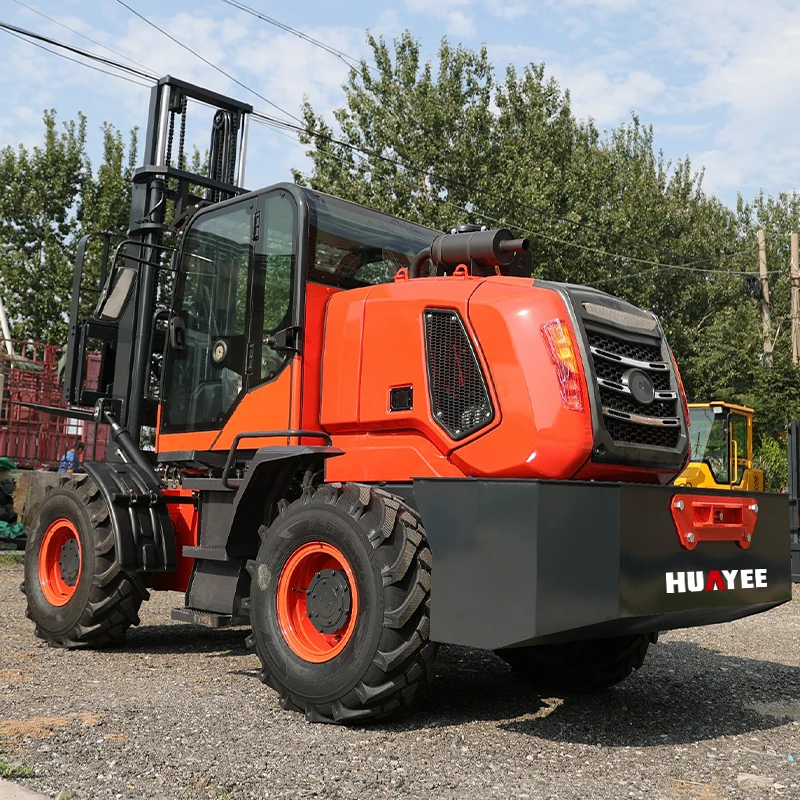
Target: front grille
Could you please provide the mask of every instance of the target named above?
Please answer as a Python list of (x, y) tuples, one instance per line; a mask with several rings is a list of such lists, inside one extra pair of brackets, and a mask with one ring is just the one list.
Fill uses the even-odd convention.
[[(587, 335), (592, 351), (591, 357), (594, 375), (597, 379), (603, 424), (615, 443), (626, 445), (644, 445), (663, 448), (674, 448), (678, 446), (681, 433), (679, 414), (679, 398), (676, 389), (671, 386), (672, 366), (663, 359), (660, 345), (627, 340), (618, 335), (588, 330)], [(649, 377), (656, 392), (673, 392), (675, 397), (659, 398), (650, 403), (642, 402), (627, 388), (624, 376), (632, 370), (639, 370)]]
[[(601, 358), (595, 358), (594, 363), (596, 377), (621, 384), (623, 374), (627, 371), (630, 367), (618, 362), (614, 362)], [(663, 371), (657, 372), (647, 371), (653, 381), (655, 389), (660, 391), (670, 389), (670, 375), (668, 371)], [(590, 333), (590, 343), (593, 337)], [(605, 346), (604, 351), (609, 349)]]
[(431, 404), (434, 417), (439, 425), (454, 439), (460, 439), (490, 423), (495, 414), (481, 368), (459, 314), (451, 310), (429, 310), (424, 314), (427, 362)]

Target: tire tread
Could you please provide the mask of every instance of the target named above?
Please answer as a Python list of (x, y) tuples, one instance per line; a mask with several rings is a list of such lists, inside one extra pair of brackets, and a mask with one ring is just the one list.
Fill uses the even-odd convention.
[(279, 703), (283, 709), (301, 711), (309, 722), (352, 724), (383, 717), (411, 703), (420, 685), (431, 679), (436, 646), (428, 640), (430, 629), (429, 599), (431, 582), (431, 556), (419, 516), (398, 498), (382, 490), (362, 484), (325, 484), (315, 492), (307, 492), (283, 511), (290, 514), (292, 509), (312, 503), (335, 505), (347, 513), (376, 550), (386, 549), (386, 564), (381, 571), (385, 596), (388, 589), (394, 598), (400, 590), (403, 599), (384, 615), (384, 637), (391, 645), (377, 650), (372, 661), (354, 687), (341, 698), (324, 704), (314, 704), (294, 695), (282, 685), (279, 676), (271, 675), (266, 658), (260, 653), (256, 635), (248, 636), (247, 645), (261, 660), (260, 680), (279, 692)]

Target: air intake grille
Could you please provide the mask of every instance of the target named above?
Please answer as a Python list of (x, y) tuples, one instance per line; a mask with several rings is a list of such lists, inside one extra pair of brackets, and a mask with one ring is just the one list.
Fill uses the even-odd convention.
[(458, 313), (451, 310), (426, 310), (424, 317), (427, 361), (431, 404), (434, 417), (438, 423), (453, 439), (460, 439), (489, 424), (493, 418), (494, 412), (485, 381), (470, 340)]
[[(671, 389), (672, 365), (664, 361), (659, 344), (646, 344), (594, 331), (586, 331), (592, 351), (592, 366), (599, 388), (604, 426), (616, 444), (645, 445), (663, 448), (676, 448), (680, 440), (679, 397), (676, 390)], [(652, 384), (656, 396), (655, 400), (643, 401), (630, 391), (628, 378), (635, 372), (644, 373)]]

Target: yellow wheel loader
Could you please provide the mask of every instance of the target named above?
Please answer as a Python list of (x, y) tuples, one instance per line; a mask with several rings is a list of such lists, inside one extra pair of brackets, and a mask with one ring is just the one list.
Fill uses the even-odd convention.
[(690, 422), (691, 460), (685, 469), (675, 480), (674, 484), (702, 488), (733, 489), (745, 491), (764, 491), (764, 471), (753, 468), (753, 409), (720, 401), (713, 401), (708, 403), (689, 404)]

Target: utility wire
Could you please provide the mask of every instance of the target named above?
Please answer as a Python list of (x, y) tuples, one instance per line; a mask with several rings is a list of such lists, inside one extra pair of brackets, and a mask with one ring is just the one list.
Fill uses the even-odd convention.
[(121, 5), (137, 17), (179, 46), (245, 90), (250, 92), (277, 110), (301, 123), (304, 122), (300, 118), (284, 109), (255, 90), (245, 84), (229, 73), (200, 54), (195, 50), (179, 40), (138, 12), (122, 0), (115, 0)]
[(100, 47), (107, 51), (124, 59), (142, 68), (149, 73), (151, 77), (155, 80), (158, 76), (144, 65), (130, 57), (123, 54), (95, 40), (75, 29), (47, 15), (33, 7), (19, 0), (12, 0), (18, 5), (25, 8), (63, 28)]
[[(490, 221), (557, 244), (573, 247), (609, 258), (616, 258), (647, 265), (653, 265), (653, 269), (637, 273), (596, 281), (594, 283), (605, 283), (669, 269), (705, 273), (735, 275), (740, 276), (755, 275), (755, 273), (725, 269), (721, 267), (709, 268), (695, 265), (711, 263), (706, 260), (702, 260), (681, 264), (674, 264), (659, 262), (591, 247), (577, 243), (556, 238), (513, 222), (495, 218), (476, 209), (470, 210), (452, 202), (440, 198), (439, 202), (472, 216)], [(260, 114), (256, 121), (297, 142), (296, 137), (282, 132), (280, 128), (290, 127), (279, 121), (265, 121)], [(326, 154), (346, 165), (346, 160), (332, 153)], [(355, 151), (360, 158), (367, 158), (362, 152)], [(780, 274), (779, 270), (770, 274)]]
[(0, 24), (0, 29), (12, 36), (26, 43), (34, 46), (52, 54), (103, 74), (115, 77), (145, 88), (151, 88), (147, 84), (126, 76), (100, 68), (58, 52), (12, 31), (7, 29), (5, 25)]
[(151, 75), (129, 66), (106, 58), (95, 53), (78, 48), (68, 44), (8, 23), (0, 20), (0, 29), (32, 39), (50, 44), (65, 49), (89, 59), (153, 82), (154, 78)]
[[(282, 124), (298, 132), (345, 147), (358, 154), (365, 154), (409, 171), (415, 172), (429, 179), (436, 179), (447, 185), (459, 187), (474, 193), (482, 194), (477, 188), (458, 180), (412, 165), (405, 164), (398, 159), (394, 159), (379, 153), (373, 153), (331, 136), (305, 127), (300, 128), (262, 114), (264, 121)], [(303, 124), (302, 120), (271, 101), (213, 63), (142, 15), (122, 0), (116, 1), (143, 21), (186, 50), (246, 90), (257, 96), (281, 112)], [(331, 53), (335, 49), (284, 24), (273, 18), (269, 18), (235, 0), (222, 1), (253, 14), (259, 18), (295, 34)], [(608, 232), (591, 224), (559, 215), (537, 206), (524, 203), (517, 204), (530, 211), (548, 216), (565, 223), (604, 233)], [(21, 33), (45, 40), (79, 53), (85, 57), (93, 58), (114, 67), (131, 71), (128, 67), (77, 49), (21, 29), (15, 29)], [(550, 237), (540, 232), (530, 232), (534, 235), (559, 243), (601, 253), (605, 252), (587, 246)], [(669, 255), (674, 256), (672, 252), (645, 241), (617, 235), (620, 240), (632, 242)], [(642, 263), (656, 264), (661, 263), (645, 259), (640, 259), (630, 256), (618, 256)], [(487, 196), (500, 202), (509, 202), (507, 198), (483, 192)], [(142, 77), (153, 79), (151, 75), (138, 74)], [(341, 51), (337, 51), (340, 56), (347, 57)], [(727, 270), (719, 269), (723, 272), (731, 272)], [(253, 117), (257, 116), (258, 112), (254, 112)]]
[[(508, 199), (486, 192), (481, 192), (476, 188), (464, 183), (416, 166), (407, 164), (379, 153), (371, 152), (326, 134), (269, 117), (258, 112), (254, 112), (252, 117), (257, 117), (272, 124), (330, 142), (334, 143), (346, 148), (361, 158), (368, 156), (399, 167), (409, 172), (415, 172), (429, 178), (433, 177), (444, 183), (454, 185), (501, 202), (508, 202)], [(638, 257), (611, 252), (550, 236), (509, 221), (504, 223), (519, 230), (552, 242), (596, 253), (608, 257), (623, 258), (633, 262), (656, 266), (665, 269), (683, 269), (702, 272), (750, 275), (755, 273), (725, 269), (718, 265), (711, 268), (703, 268), (692, 265), (704, 263), (714, 264), (706, 260), (690, 262), (683, 264), (668, 264)], [(478, 215), (478, 212), (464, 209), (446, 200), (438, 199), (467, 213)], [(518, 202), (519, 207), (536, 210), (535, 206)], [(325, 155), (337, 159), (335, 154), (327, 150)], [(491, 221), (502, 222), (487, 215), (484, 217)], [(343, 159), (338, 159), (346, 164)]]
[[(237, 0), (221, 0), (225, 3), (295, 36), (311, 44), (340, 59), (351, 69), (355, 69), (361, 66), (362, 61), (330, 45), (284, 23), (272, 17), (267, 16), (249, 6)], [(366, 67), (375, 72), (379, 71), (367, 63)]]

